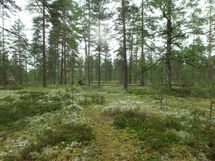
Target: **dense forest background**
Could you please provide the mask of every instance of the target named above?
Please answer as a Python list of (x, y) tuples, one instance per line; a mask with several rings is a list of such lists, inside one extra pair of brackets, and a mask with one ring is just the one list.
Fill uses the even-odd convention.
[(14, 0), (1, 0), (0, 67), (0, 82), (2, 86), (12, 85), (16, 86), (21, 85), (38, 85), (42, 84), (44, 87), (51, 84), (71, 84), (79, 82), (90, 85), (94, 84), (100, 86), (108, 83), (119, 84), (123, 84), (124, 88), (128, 88), (128, 84), (163, 84), (170, 89), (174, 85), (182, 85), (204, 84), (212, 80), (214, 73), (214, 65), (215, 59), (214, 55), (215, 23), (215, 18), (214, 1), (210, 0), (205, 1), (193, 0), (180, 0), (176, 1), (168, 0), (143, 0), (138, 4), (126, 0), (118, 1), (96, 0), (89, 0), (77, 2), (70, 0), (29, 0), (26, 8), (33, 17), (33, 31), (32, 40), (28, 40), (25, 31), (25, 27), (22, 21), (22, 17), (18, 18), (10, 28), (5, 28), (5, 19), (15, 15), (22, 9), (16, 5)]

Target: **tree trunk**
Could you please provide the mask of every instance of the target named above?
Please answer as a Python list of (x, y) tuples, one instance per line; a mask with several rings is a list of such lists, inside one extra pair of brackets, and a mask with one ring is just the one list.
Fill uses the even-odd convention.
[[(19, 66), (18, 71), (19, 81), (19, 85), (22, 85), (22, 70), (21, 55), (21, 50), (19, 45), (18, 48), (18, 68)], [(20, 40), (20, 36), (18, 35), (21, 33), (19, 33), (21, 29), (20, 28), (19, 23), (18, 26), (18, 30), (17, 28), (18, 32), (17, 35), (17, 39), (20, 43), (22, 40)]]
[(28, 85), (28, 57), (26, 55), (25, 68), (26, 72), (25, 75), (26, 73), (25, 84)]
[(132, 77), (133, 63), (133, 53), (132, 44), (130, 50), (130, 55), (129, 68), (129, 82), (131, 85), (132, 81)]
[[(2, 85), (5, 86), (6, 84), (6, 72), (5, 69), (6, 71), (5, 62), (5, 39), (4, 35), (5, 37), (4, 32), (4, 5), (0, 5), (2, 6), (2, 28), (3, 26), (2, 31)], [(4, 4), (4, 1), (2, 1), (2, 4)]]
[(99, 52), (98, 59), (98, 85), (100, 88), (101, 76), (101, 32), (100, 34), (101, 30), (101, 25), (100, 27), (101, 23), (101, 21), (99, 18), (99, 37), (98, 48)]
[(60, 70), (61, 68), (60, 73), (60, 85), (64, 84), (63, 83), (63, 79), (64, 65), (64, 50), (63, 39), (62, 37), (62, 41), (61, 48), (62, 46), (61, 51), (61, 65)]
[(89, 32), (88, 35), (89, 33), (88, 38), (88, 84), (90, 87), (91, 83), (91, 62), (90, 58), (91, 52), (91, 7), (90, 3), (88, 3), (89, 9), (88, 7), (89, 13), (88, 17), (89, 15)]
[(20, 50), (19, 48), (18, 55), (18, 68), (19, 66), (18, 71), (19, 81), (19, 85), (22, 85), (22, 68), (21, 61)]
[(167, 45), (166, 60), (165, 65), (166, 63), (166, 83), (168, 88), (171, 88), (172, 83), (171, 76), (172, 76), (171, 73), (172, 72), (170, 58), (171, 60), (172, 44), (172, 17), (171, 17), (172, 15), (171, 2), (172, 4), (171, 0), (169, 0), (167, 5), (167, 16), (166, 14), (167, 20)]
[(139, 51), (135, 49), (135, 56), (134, 54), (135, 58), (135, 70), (134, 81), (136, 85), (137, 83), (137, 70), (138, 64), (137, 59), (138, 61), (137, 51)]
[(212, 56), (212, 14), (211, 16), (212, 12), (212, 6), (211, 2), (212, 4), (211, 0), (208, 2), (210, 3), (209, 6), (210, 4), (209, 15), (209, 33), (208, 40), (209, 38), (208, 51), (208, 80), (210, 81), (212, 79), (213, 75), (213, 62), (211, 54)]
[(45, 34), (45, 25), (46, 27), (45, 20), (45, 2), (43, 1), (42, 3), (43, 7), (42, 11), (43, 9), (43, 17), (42, 15), (43, 23), (42, 27), (43, 37), (43, 87), (46, 87), (47, 85), (46, 72), (47, 74), (46, 63), (46, 42), (45, 37), (46, 39)]
[(144, 77), (145, 71), (144, 72), (145, 68), (144, 70), (145, 65), (145, 61), (144, 46), (144, 27), (143, 29), (144, 25), (144, 11), (143, 4), (144, 0), (142, 0), (142, 5), (141, 20), (141, 24), (142, 22), (141, 29), (141, 85), (142, 87), (145, 83), (145, 75)]
[(86, 36), (82, 37), (84, 38), (85, 52), (85, 57), (84, 70), (84, 77), (85, 81), (86, 79), (88, 76), (87, 77), (88, 71), (87, 73), (88, 67), (88, 48), (87, 43)]
[(122, 18), (123, 34), (123, 50), (124, 66), (124, 89), (127, 89), (128, 87), (128, 76), (127, 61), (126, 46), (126, 26), (125, 22), (126, 24), (125, 20), (126, 22), (125, 13), (126, 13), (125, 8), (125, 0), (122, 0)]
[(64, 48), (64, 83), (66, 86), (67, 82), (67, 67), (66, 54), (66, 45), (64, 44), (65, 45)]

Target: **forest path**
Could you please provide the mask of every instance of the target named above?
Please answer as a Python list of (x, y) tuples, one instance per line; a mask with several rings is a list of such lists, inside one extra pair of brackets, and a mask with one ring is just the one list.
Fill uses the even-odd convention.
[(96, 148), (96, 157), (95, 155), (96, 160), (103, 161), (134, 161), (138, 160), (135, 155), (137, 151), (138, 146), (138, 142), (135, 138), (135, 137), (130, 134), (129, 134), (127, 130), (117, 130), (113, 129), (112, 125), (113, 121), (113, 118), (103, 114), (99, 108), (97, 107), (90, 106), (85, 108), (84, 111), (85, 118), (86, 118), (89, 125), (93, 126), (94, 131), (96, 136), (95, 140)]

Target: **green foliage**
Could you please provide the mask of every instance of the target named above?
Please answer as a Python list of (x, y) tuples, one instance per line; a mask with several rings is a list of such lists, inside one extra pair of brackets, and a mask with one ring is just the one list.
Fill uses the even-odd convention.
[(79, 125), (75, 125), (67, 124), (66, 125), (62, 125), (58, 127), (54, 131), (52, 130), (43, 131), (45, 132), (39, 136), (38, 135), (39, 144), (44, 147), (50, 145), (52, 146), (58, 144), (62, 142), (70, 142), (74, 141), (83, 142), (88, 142), (92, 140), (93, 140), (94, 136), (91, 128), (84, 124)]
[[(45, 96), (46, 93), (42, 92), (40, 92), (34, 91), (36, 92), (31, 91), (31, 92), (26, 93), (21, 95), (19, 100), (15, 102), (8, 102), (4, 104), (0, 105), (0, 113), (1, 117), (0, 118), (1, 126), (8, 126), (21, 119), (25, 120), (24, 119), (28, 116), (31, 116), (40, 115), (44, 113), (58, 110), (62, 108), (62, 103), (58, 101), (54, 100), (49, 100), (49, 102)], [(18, 92), (21, 93), (22, 93), (22, 91)]]
[(203, 97), (207, 97), (208, 95), (208, 94), (207, 90), (205, 86), (201, 86), (198, 84), (194, 84), (191, 89), (191, 91), (193, 96)]
[(151, 88), (130, 88), (126, 91), (130, 94), (139, 95), (139, 96), (144, 95), (154, 95), (156, 92), (157, 91)]
[(79, 98), (79, 104), (87, 106), (86, 105), (96, 104), (100, 104), (101, 105), (105, 103), (105, 99), (103, 95), (95, 94), (91, 94), (93, 95), (84, 95), (84, 97)]
[(215, 130), (212, 130), (208, 132), (208, 135), (207, 144), (209, 148), (210, 149), (206, 152), (209, 159), (211, 160), (215, 160)]
[(18, 156), (11, 155), (7, 155), (4, 159), (9, 161), (16, 160), (33, 160), (33, 157), (34, 153), (41, 153), (45, 147), (58, 145), (63, 146), (75, 141), (79, 142), (83, 144), (88, 144), (94, 139), (94, 135), (92, 129), (88, 125), (84, 124), (73, 125), (71, 124), (59, 124), (52, 128), (51, 130), (51, 128), (44, 131), (39, 135), (37, 137), (37, 143), (33, 143), (28, 146), (20, 152)]
[(214, 152), (215, 146), (215, 142), (214, 138), (215, 134), (214, 127), (208, 128), (207, 124), (200, 118), (204, 117), (204, 112), (198, 110), (194, 110), (191, 114), (189, 118), (183, 118), (185, 117), (180, 118), (170, 117), (163, 118), (156, 115), (156, 116), (139, 117), (136, 113), (120, 113), (115, 116), (113, 124), (115, 128), (122, 129), (127, 128), (137, 136), (137, 138), (143, 142), (142, 146), (150, 151), (150, 153), (157, 152), (163, 154), (171, 150), (172, 145), (184, 145), (190, 148), (193, 156), (197, 156), (199, 152), (206, 154), (207, 158), (211, 160), (214, 160), (215, 153)]
[(19, 85), (13, 84), (12, 85), (6, 86), (3, 87), (2, 85), (0, 88), (0, 90), (21, 90), (25, 87)]
[(183, 85), (179, 86), (174, 86), (170, 89), (166, 88), (163, 89), (163, 92), (168, 95), (182, 97), (186, 97), (191, 95), (191, 89), (189, 85)]
[(120, 128), (120, 129), (128, 127), (129, 128), (136, 133), (138, 139), (144, 142), (145, 145), (152, 150), (154, 150), (163, 153), (167, 151), (171, 146), (172, 145), (179, 142), (179, 138), (178, 137), (173, 131), (174, 130), (179, 130), (182, 128), (177, 119), (171, 118), (164, 119), (155, 117), (146, 117), (146, 115), (140, 115), (133, 113), (128, 112), (130, 113), (122, 113), (118, 115), (114, 118), (114, 122), (113, 124), (116, 128)]

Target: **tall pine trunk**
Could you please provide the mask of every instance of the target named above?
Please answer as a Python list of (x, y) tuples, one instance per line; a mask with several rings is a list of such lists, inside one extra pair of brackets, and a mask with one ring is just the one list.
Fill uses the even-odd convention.
[(126, 13), (125, 6), (125, 0), (122, 0), (122, 18), (123, 34), (123, 50), (124, 66), (124, 80), (123, 84), (124, 82), (123, 86), (124, 84), (124, 89), (127, 89), (128, 87), (128, 76), (127, 61), (126, 46), (126, 26), (125, 22), (126, 24), (125, 20), (126, 22), (125, 13)]
[(99, 37), (98, 48), (99, 52), (98, 59), (98, 86), (100, 86), (101, 80), (101, 24), (100, 15), (99, 17)]
[(84, 69), (85, 67), (84, 72), (85, 70), (84, 75), (84, 79), (88, 78), (88, 49), (86, 36), (83, 37), (84, 41), (84, 44), (85, 48), (84, 46), (85, 50), (85, 60)]
[(64, 83), (66, 86), (67, 82), (67, 64), (66, 57), (67, 59), (66, 52), (67, 48), (66, 50), (66, 44), (64, 44)]
[(1, 7), (2, 11), (2, 28), (3, 26), (2, 31), (2, 74), (1, 72), (2, 76), (2, 85), (5, 86), (6, 84), (6, 69), (5, 64), (6, 66), (5, 60), (5, 56), (6, 58), (5, 53), (5, 42), (4, 27), (5, 24), (4, 19), (4, 1), (2, 1), (2, 6), (1, 4), (2, 8)]
[(210, 7), (209, 12), (209, 29), (208, 42), (209, 40), (208, 49), (208, 76), (209, 82), (212, 78), (213, 74), (213, 67), (212, 52), (212, 3), (211, 5), (212, 1), (210, 0), (209, 3)]
[(142, 5), (141, 20), (141, 24), (142, 22), (141, 29), (141, 85), (142, 87), (145, 83), (145, 74), (144, 76), (145, 72), (144, 70), (145, 65), (145, 61), (144, 46), (144, 10), (143, 6), (144, 8), (143, 3), (144, 1), (142, 0)]
[(88, 7), (89, 15), (88, 14), (89, 18), (89, 26), (88, 41), (88, 60), (87, 64), (89, 65), (87, 65), (88, 69), (88, 84), (90, 87), (91, 83), (91, 62), (90, 58), (91, 52), (91, 7), (90, 3), (88, 3)]
[(62, 38), (61, 51), (61, 57), (60, 70), (60, 85), (64, 84), (63, 83), (63, 80), (64, 76), (63, 78), (64, 74), (63, 75), (64, 71), (64, 49), (63, 40), (63, 36)]
[(131, 44), (130, 51), (130, 55), (129, 68), (129, 82), (131, 85), (132, 81), (132, 77), (133, 63), (133, 49), (131, 48), (133, 48)]
[(46, 42), (45, 37), (46, 39), (45, 32), (45, 26), (46, 28), (45, 19), (45, 0), (43, 0), (42, 4), (43, 16), (42, 15), (43, 23), (42, 28), (43, 36), (42, 34), (43, 38), (43, 87), (46, 87), (47, 85), (47, 80), (46, 75), (47, 71), (46, 66)]
[(171, 0), (169, 0), (167, 3), (167, 16), (166, 14), (167, 22), (167, 44), (166, 59), (165, 57), (166, 61), (165, 63), (166, 65), (166, 83), (168, 88), (171, 88), (172, 83), (172, 79), (171, 75), (172, 76), (171, 62), (170, 58), (171, 60), (172, 44), (172, 13), (171, 4), (172, 4)]

